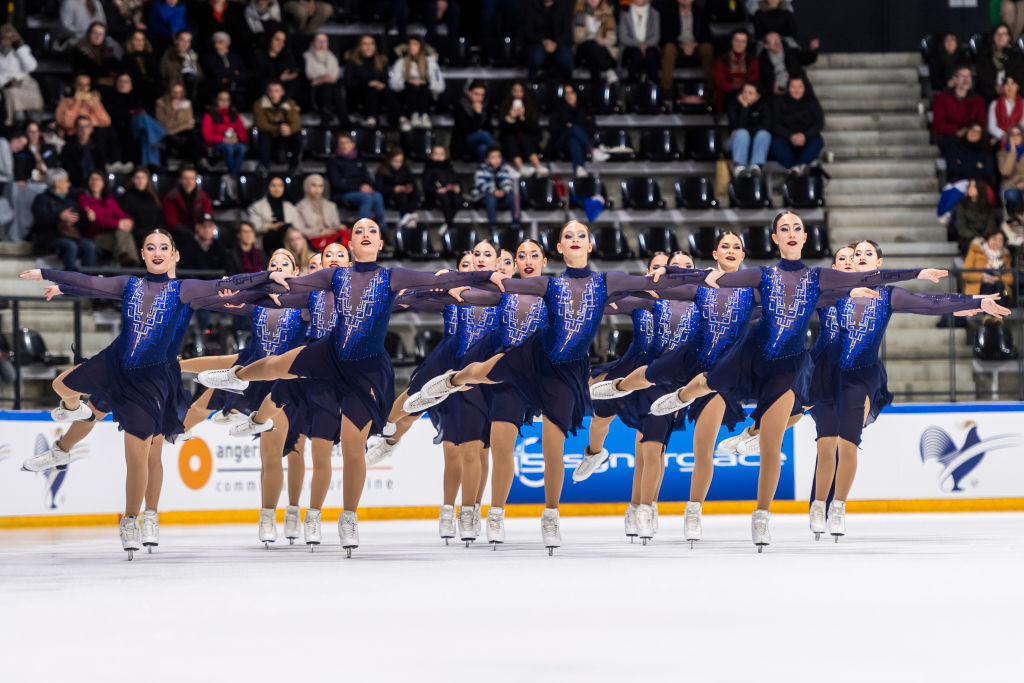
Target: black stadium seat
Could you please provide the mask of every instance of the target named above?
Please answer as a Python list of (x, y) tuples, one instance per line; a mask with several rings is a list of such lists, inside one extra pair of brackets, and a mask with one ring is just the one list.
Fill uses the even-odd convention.
[(786, 180), (782, 186), (783, 205), (787, 207), (800, 208), (819, 208), (825, 205), (823, 194), (822, 181), (820, 174), (815, 173), (804, 176), (793, 177)]
[(621, 261), (632, 257), (633, 255), (620, 228), (613, 226), (602, 226), (593, 231), (594, 253), (597, 258), (605, 260)]
[(632, 161), (636, 156), (631, 137), (626, 129), (620, 128), (616, 129), (600, 129), (595, 132), (594, 139), (594, 147), (604, 146), (609, 155), (609, 161)]
[(450, 225), (442, 237), (443, 243), (443, 253), (446, 258), (459, 258), (465, 252), (472, 250), (478, 241), (476, 229), (472, 227)]
[(686, 129), (685, 146), (685, 153), (688, 159), (700, 161), (712, 161), (717, 160), (722, 152), (719, 136), (717, 129), (712, 127), (702, 127), (700, 128), (690, 128)]
[(521, 206), (524, 208), (543, 211), (555, 210), (564, 208), (565, 204), (558, 196), (557, 189), (553, 180), (549, 177), (545, 178), (532, 177), (520, 179), (520, 194)]
[(605, 209), (609, 209), (613, 208), (613, 201), (609, 198), (607, 188), (598, 176), (589, 176), (584, 178), (573, 178), (568, 181), (568, 187), (569, 203), (571, 207), (582, 207), (584, 198), (600, 196), (605, 200)]
[(50, 354), (42, 337), (35, 329), (22, 328), (14, 335), (15, 343), (15, 353), (20, 359), (20, 364), (41, 364), (49, 366), (65, 364), (71, 361), (68, 355), (54, 355)]
[(691, 254), (694, 258), (705, 259), (711, 258), (712, 254), (715, 249), (715, 243), (721, 231), (717, 226), (701, 226), (688, 235), (688, 243)]
[(430, 157), (431, 150), (435, 143), (435, 138), (432, 129), (414, 129), (408, 132), (404, 132), (400, 134), (401, 146), (408, 160), (420, 162), (425, 161)]
[(398, 366), (411, 366), (416, 364), (416, 359), (408, 353), (401, 338), (396, 332), (388, 331), (385, 336), (384, 345), (387, 352), (391, 358), (393, 365)]
[(439, 258), (440, 254), (434, 247), (431, 241), (431, 231), (420, 227), (408, 228), (399, 228), (395, 230), (396, 257), (403, 257), (412, 260), (433, 260)]
[(649, 177), (631, 177), (621, 181), (621, 188), (623, 199), (623, 207), (641, 210), (652, 210), (665, 208), (665, 203), (661, 196), (660, 189), (656, 181)]
[(647, 115), (667, 113), (668, 106), (665, 102), (658, 84), (653, 82), (644, 82), (642, 83), (631, 83), (626, 86), (625, 95), (626, 108), (628, 113)]
[(509, 251), (514, 255), (517, 248), (529, 235), (528, 229), (523, 228), (498, 228), (494, 230), (491, 236), (491, 240), (501, 249), (505, 249)]
[(762, 178), (758, 176), (740, 176), (732, 180), (729, 185), (729, 193), (730, 207), (745, 209), (759, 209), (772, 206)]
[(678, 238), (669, 228), (659, 226), (657, 227), (650, 227), (642, 231), (639, 235), (639, 255), (643, 258), (648, 258), (656, 252), (660, 252), (671, 253), (680, 249)]
[(677, 208), (682, 208), (696, 210), (704, 210), (717, 208), (718, 203), (714, 195), (714, 185), (710, 179), (703, 177), (688, 177), (676, 182), (674, 186)]
[(442, 339), (442, 334), (439, 330), (425, 329), (417, 332), (414, 338), (414, 353), (417, 363), (421, 363), (440, 342)]
[(304, 152), (307, 157), (324, 160), (329, 158), (334, 153), (335, 147), (335, 141), (333, 133), (328, 128), (314, 127), (309, 127), (304, 130), (306, 136)]
[(680, 156), (674, 133), (671, 128), (653, 128), (644, 130), (641, 135), (640, 152), (640, 157), (648, 160), (661, 162), (678, 160)]
[(613, 87), (605, 83), (595, 84), (586, 81), (575, 84), (580, 99), (589, 106), (592, 113), (596, 115), (601, 115), (618, 113), (619, 109)]
[(239, 179), (238, 191), (240, 204), (246, 207), (262, 198), (266, 191), (266, 179), (261, 174), (242, 174)]
[(803, 255), (808, 258), (814, 259), (825, 258), (831, 255), (828, 236), (824, 227), (817, 224), (805, 225), (805, 229), (807, 236), (807, 240), (803, 250)]
[(750, 226), (744, 232), (744, 242), (746, 251), (750, 258), (755, 259), (764, 260), (774, 258), (777, 253), (777, 248), (771, 238), (771, 228), (768, 226)]
[(621, 358), (626, 352), (633, 339), (633, 333), (631, 329), (610, 329), (608, 338), (606, 360), (611, 361)]

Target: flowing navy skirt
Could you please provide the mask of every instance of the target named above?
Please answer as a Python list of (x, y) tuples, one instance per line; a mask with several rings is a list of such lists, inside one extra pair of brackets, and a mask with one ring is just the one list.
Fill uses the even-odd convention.
[(838, 344), (830, 344), (821, 352), (812, 356), (813, 368), (807, 401), (812, 407), (809, 412), (815, 423), (817, 438), (836, 437), (839, 433), (839, 414), (837, 402), (840, 384), (839, 357), (840, 349)]
[(143, 440), (158, 434), (170, 439), (184, 432), (183, 421), (191, 402), (191, 397), (182, 384), (180, 367), (177, 361), (161, 363), (142, 367), (121, 368), (118, 350), (112, 345), (90, 358), (85, 360), (65, 377), (64, 384), (73, 390), (89, 395), (89, 401), (99, 411), (110, 414), (121, 430)]
[(453, 335), (443, 339), (427, 356), (411, 375), (407, 392), (409, 396), (419, 392), (427, 381), (446, 372), (460, 367), (455, 357), (458, 341)]
[[(840, 374), (840, 383), (837, 401), (837, 409), (839, 426), (838, 436), (849, 442), (859, 445), (863, 428), (873, 423), (884, 407), (890, 404), (893, 398), (887, 387), (887, 374), (883, 364), (879, 361), (870, 365), (852, 370), (843, 370)], [(865, 418), (865, 402), (869, 403)]]
[(300, 436), (304, 435), (312, 439), (317, 437), (337, 444), (340, 439), (341, 406), (333, 389), (320, 379), (297, 378), (288, 380), (279, 380), (275, 382), (271, 392), (272, 399), (276, 405), (283, 406), (283, 410), (288, 420), (288, 431), (285, 444), (285, 453), (295, 450)]
[[(513, 386), (504, 384), (482, 384), (478, 386), (486, 403), (489, 423), (504, 422), (515, 425), (517, 430), (540, 414), (540, 409), (534, 405), (528, 405), (526, 397)], [(476, 362), (485, 362), (500, 353), (506, 353), (517, 347), (504, 347), (499, 330), (493, 330), (469, 348), (467, 352), (460, 360), (460, 368)]]

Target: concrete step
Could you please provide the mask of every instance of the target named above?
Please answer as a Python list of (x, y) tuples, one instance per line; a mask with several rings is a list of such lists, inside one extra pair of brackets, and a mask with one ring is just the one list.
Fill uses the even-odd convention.
[(891, 130), (918, 130), (927, 128), (926, 119), (915, 112), (911, 114), (868, 114), (837, 114), (827, 113), (825, 131), (868, 131)]
[(840, 160), (828, 165), (827, 169), (832, 178), (830, 182), (851, 179), (914, 178), (935, 177), (935, 167), (933, 159), (887, 159), (883, 165), (873, 161), (859, 160)]
[(39, 267), (35, 259), (28, 257), (10, 257), (0, 258), (0, 291), (5, 291), (2, 289), (6, 279), (18, 279), (19, 275), (22, 271)]
[[(895, 330), (890, 327), (885, 334), (885, 356), (886, 362), (894, 360), (912, 360), (924, 358), (948, 358), (950, 353), (948, 331), (934, 328), (937, 317), (927, 316), (897, 315), (893, 318), (906, 317), (917, 317), (926, 319), (932, 326), (932, 330)], [(955, 357), (959, 359), (968, 359), (972, 357), (972, 350), (964, 344), (955, 344), (954, 349)]]
[[(866, 179), (834, 178), (827, 183), (826, 190), (826, 196), (830, 201), (835, 196), (847, 194), (879, 194), (895, 192), (906, 193), (931, 192), (935, 193), (939, 191), (937, 179), (933, 177), (899, 177), (895, 178), (876, 178)], [(830, 174), (833, 166), (829, 167)]]
[(868, 226), (875, 226), (884, 227), (894, 232), (898, 230), (895, 226), (929, 227), (942, 230), (944, 235), (945, 227), (938, 223), (935, 212), (916, 209), (886, 208), (881, 209), (861, 208), (850, 208), (830, 212), (829, 221), (830, 225), (835, 227)]
[[(886, 365), (890, 391), (948, 391), (950, 387), (950, 365), (947, 357), (943, 359), (924, 360), (911, 358), (887, 360)], [(957, 386), (962, 390), (973, 389), (973, 373), (970, 362), (965, 359), (954, 364)]]
[[(916, 267), (922, 264), (921, 258), (926, 256), (929, 260), (925, 262), (936, 267), (952, 267), (953, 261), (959, 254), (956, 243), (943, 241), (931, 241), (919, 243), (907, 242), (887, 242), (884, 247), (885, 261), (886, 267)], [(894, 265), (898, 261), (905, 265)]]
[[(913, 249), (912, 254), (927, 253), (924, 248), (928, 244), (934, 242), (945, 243), (946, 236), (944, 228), (937, 229), (927, 226), (907, 226), (887, 224), (861, 224), (838, 226), (835, 222), (835, 214), (831, 214), (830, 219), (830, 235), (832, 244), (842, 245), (869, 239), (879, 243), (884, 250), (894, 244), (906, 244), (913, 245), (907, 249)], [(922, 250), (916, 250), (919, 245)]]
[(823, 86), (838, 85), (850, 85), (899, 84), (907, 86), (918, 86), (918, 74), (916, 68), (910, 67), (904, 68), (867, 69), (861, 68), (836, 68), (814, 69), (810, 77), (816, 92)]
[(920, 55), (916, 52), (907, 52), (905, 53), (828, 53), (819, 55), (814, 71), (825, 70), (830, 68), (853, 69), (865, 69), (911, 67), (915, 69), (920, 62)]
[(0, 241), (0, 256), (30, 256), (32, 253), (31, 243), (25, 241), (19, 242), (6, 242)]
[(916, 103), (920, 96), (920, 90), (915, 86), (910, 86), (900, 83), (826, 84), (819, 85), (817, 81), (814, 81), (814, 91), (820, 100), (860, 100), (864, 99), (901, 100)]
[(918, 112), (919, 96), (914, 99), (908, 97), (892, 98), (855, 98), (841, 97), (837, 98), (820, 96), (819, 101), (826, 115), (826, 122), (831, 113), (854, 112), (867, 112), (871, 113), (886, 112), (909, 114)]
[(849, 207), (864, 207), (868, 206), (879, 207), (907, 207), (911, 206), (930, 207), (936, 207), (940, 195), (934, 192), (918, 193), (887, 193), (869, 194), (865, 193), (837, 194), (826, 190), (826, 203), (830, 208)]
[(910, 147), (926, 146), (930, 147), (928, 131), (922, 129), (912, 130), (836, 131), (828, 133), (825, 139), (829, 150), (837, 150), (852, 147), (858, 148), (883, 146)]
[(927, 159), (932, 161), (932, 171), (934, 174), (934, 160), (937, 151), (935, 147), (929, 144), (924, 144), (913, 146), (906, 145), (892, 146), (874, 146), (868, 145), (847, 147), (837, 149), (833, 148), (826, 137), (826, 150), (834, 152), (836, 161), (844, 161), (862, 159), (874, 159), (878, 160), (919, 158), (920, 159)]

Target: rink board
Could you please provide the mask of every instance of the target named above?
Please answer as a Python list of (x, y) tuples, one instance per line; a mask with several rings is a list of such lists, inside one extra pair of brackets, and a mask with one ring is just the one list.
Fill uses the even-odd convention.
[[(891, 407), (865, 433), (852, 500), (877, 501), (877, 509), (914, 509), (912, 501), (927, 501), (920, 509), (957, 509), (957, 502), (977, 500), (999, 499), (1007, 503), (1024, 499), (1024, 404), (903, 405)], [(40, 474), (20, 472), (20, 463), (31, 454), (47, 448), (64, 430), (43, 411), (0, 411), (0, 519), (1, 526), (36, 523), (49, 517), (117, 514), (124, 500), (123, 437), (111, 421), (102, 422), (74, 449), (68, 470)], [(165, 446), (161, 511), (182, 513), (182, 520), (203, 521), (204, 515), (187, 516), (189, 512), (217, 511), (208, 521), (237, 521), (230, 511), (253, 511), (259, 504), (260, 455), (258, 441), (229, 437), (225, 428), (206, 421), (194, 430), (196, 438), (180, 446)], [(361, 508), (376, 509), (384, 516), (416, 516), (414, 510), (438, 506), (442, 479), (442, 455), (428, 420), (415, 424), (391, 458), (368, 470)], [(567, 439), (564, 460), (566, 475), (562, 498), (566, 504), (615, 504), (628, 500), (634, 465), (634, 432), (615, 420), (605, 443), (612, 458), (584, 483), (573, 484), (570, 477), (586, 446), (586, 429)], [(783, 446), (783, 465), (777, 501), (805, 501), (810, 492), (815, 456), (813, 421), (804, 418), (787, 436)], [(509, 500), (510, 505), (543, 503), (543, 465), (540, 423), (525, 427), (516, 448), (514, 481)], [(756, 497), (758, 457), (718, 456), (709, 498), (709, 509), (718, 501), (749, 501)], [(668, 447), (661, 501), (686, 501), (693, 461), (691, 431), (675, 433)], [(336, 452), (332, 458), (335, 471), (327, 506), (340, 507), (342, 459)], [(307, 472), (303, 504), (308, 500), (310, 457), (307, 449)], [(1007, 508), (994, 500), (983, 509)], [(887, 507), (886, 501), (911, 503)]]

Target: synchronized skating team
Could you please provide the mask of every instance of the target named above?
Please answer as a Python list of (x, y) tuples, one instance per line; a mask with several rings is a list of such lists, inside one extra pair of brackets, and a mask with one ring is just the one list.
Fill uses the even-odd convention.
[[(239, 438), (259, 435), (262, 466), (259, 541), (277, 541), (276, 510), (284, 483), (282, 459), (289, 458), (284, 538), (321, 544), (321, 512), (331, 481), (330, 451), (339, 443), (343, 459), (343, 508), (338, 521), (341, 545), (349, 555), (359, 544), (357, 509), (368, 465), (386, 459), (421, 413), (428, 412), (443, 445), (444, 474), (439, 536), (469, 542), (483, 536), (495, 546), (505, 541), (504, 509), (514, 475), (514, 447), (522, 424), (541, 418), (545, 500), (541, 521), (542, 542), (550, 553), (561, 544), (558, 507), (564, 477), (563, 442), (592, 414), (588, 448), (572, 476), (577, 483), (591, 476), (610, 457), (603, 443), (615, 415), (636, 431), (636, 468), (624, 525), (627, 537), (654, 538), (666, 445), (674, 430), (692, 428), (695, 462), (682, 528), (686, 541), (701, 539), (701, 507), (710, 487), (714, 452), (760, 453), (760, 472), (750, 534), (759, 551), (770, 542), (769, 509), (779, 481), (783, 433), (808, 411), (816, 423), (818, 456), (809, 522), (812, 533), (845, 534), (845, 503), (854, 478), (862, 430), (891, 399), (878, 349), (892, 313), (1008, 316), (993, 296), (908, 292), (891, 284), (916, 278), (938, 282), (947, 272), (935, 269), (881, 270), (882, 250), (869, 240), (837, 250), (832, 268), (809, 268), (799, 260), (806, 237), (800, 216), (784, 210), (772, 222), (772, 237), (782, 256), (776, 265), (741, 269), (744, 247), (736, 233), (724, 232), (715, 240), (715, 269), (697, 270), (687, 253), (655, 254), (644, 277), (589, 269), (590, 228), (577, 220), (564, 224), (556, 247), (566, 266), (559, 276), (541, 275), (547, 263), (542, 245), (528, 238), (511, 254), (484, 240), (450, 272), (425, 273), (376, 263), (383, 239), (377, 223), (363, 218), (353, 226), (350, 247), (332, 244), (302, 265), (286, 249), (272, 253), (268, 271), (209, 281), (174, 278), (177, 251), (171, 234), (156, 229), (143, 242), (146, 276), (95, 277), (49, 269), (25, 271), (23, 279), (51, 281), (45, 294), (122, 300), (122, 328), (112, 345), (60, 375), (52, 384), (61, 401), (52, 418), (72, 424), (50, 450), (24, 461), (29, 472), (68, 467), (71, 449), (109, 412), (123, 431), (127, 469), (125, 512), (119, 523), (122, 546), (129, 554), (158, 545), (162, 447), (191, 438), (190, 429), (210, 415)], [(444, 338), (414, 373), (406, 391), (395, 400), (393, 370), (384, 342), (392, 310), (436, 311), (444, 317)], [(238, 355), (177, 360), (192, 313), (200, 308), (252, 317), (252, 342)], [(588, 352), (605, 315), (630, 315), (634, 338), (623, 358), (592, 369)], [(311, 445), (313, 469), (308, 510), (299, 520), (306, 439)], [(748, 418), (742, 404), (753, 404), (752, 423), (740, 435), (715, 443), (722, 424), (732, 429)], [(181, 372), (195, 372), (206, 389), (194, 402), (182, 383)], [(822, 324), (813, 350), (805, 350), (805, 337), (815, 311)], [(485, 521), (480, 507), (488, 474), (492, 477), (490, 507)], [(367, 451), (369, 436), (381, 437)]]

